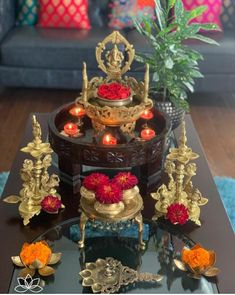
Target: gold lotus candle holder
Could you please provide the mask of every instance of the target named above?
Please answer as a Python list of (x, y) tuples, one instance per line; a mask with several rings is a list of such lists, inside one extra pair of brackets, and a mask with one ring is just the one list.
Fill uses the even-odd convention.
[[(157, 191), (151, 194), (152, 198), (156, 200), (155, 209), (155, 214), (153, 218), (155, 220), (163, 216), (170, 219), (171, 223), (177, 223), (184, 224), (188, 219), (200, 226), (201, 224), (200, 219), (200, 207), (208, 203), (208, 199), (204, 198), (198, 189), (193, 186), (191, 179), (196, 173), (197, 168), (195, 163), (188, 163), (196, 159), (200, 156), (195, 153), (186, 145), (187, 139), (186, 137), (185, 122), (182, 122), (182, 131), (179, 143), (179, 147), (170, 149), (170, 151), (166, 158), (165, 170), (169, 177), (169, 181), (167, 185), (164, 184), (159, 187)], [(182, 220), (175, 218), (177, 214), (181, 214)], [(170, 212), (169, 207), (173, 210), (180, 210), (180, 212)]]
[[(135, 78), (125, 76), (123, 79), (122, 77), (130, 68), (135, 56), (135, 51), (133, 47), (118, 31), (114, 31), (101, 42), (98, 45), (96, 49), (96, 57), (99, 68), (107, 75), (105, 78), (101, 77), (95, 77), (88, 81), (86, 63), (83, 64), (83, 84), (81, 96), (76, 99), (76, 104), (84, 107), (87, 116), (91, 118), (94, 127), (98, 132), (104, 130), (106, 126), (114, 127), (118, 126), (126, 132), (130, 132), (134, 129), (136, 120), (139, 119), (144, 110), (152, 108), (153, 104), (152, 100), (148, 97), (149, 85), (149, 65), (147, 64), (144, 78), (144, 82), (138, 82)], [(126, 98), (111, 100), (101, 98), (98, 92), (99, 87), (104, 85), (108, 87), (116, 83), (120, 85), (127, 96)], [(106, 51), (107, 44), (111, 44), (112, 48), (111, 50)], [(120, 45), (124, 46), (125, 50), (125, 54), (119, 49)], [(126, 124), (132, 124), (132, 127), (126, 128)], [(127, 60), (124, 62), (124, 56), (127, 56)], [(105, 56), (105, 61), (102, 57)]]
[[(26, 225), (30, 222), (30, 219), (34, 216), (39, 215), (42, 209), (41, 203), (45, 196), (52, 196), (53, 199), (47, 201), (55, 203), (57, 207), (57, 203), (61, 203), (59, 207), (64, 208), (60, 201), (61, 197), (57, 192), (56, 188), (59, 184), (59, 177), (55, 174), (49, 175), (48, 169), (51, 165), (52, 161), (51, 155), (53, 151), (51, 148), (49, 143), (43, 143), (42, 140), (41, 126), (37, 120), (35, 115), (32, 116), (33, 141), (28, 143), (27, 146), (22, 148), (21, 151), (25, 153), (30, 154), (33, 158), (33, 160), (29, 159), (24, 160), (22, 169), (20, 171), (20, 175), (23, 182), (23, 186), (18, 195), (10, 195), (3, 200), (8, 203), (20, 203), (19, 208), (19, 212), (23, 220), (23, 224)], [(59, 208), (56, 208), (55, 212), (50, 213), (57, 213)], [(53, 205), (52, 203), (47, 205)]]
[(32, 278), (37, 271), (42, 276), (49, 276), (55, 274), (55, 269), (51, 265), (57, 264), (60, 260), (62, 254), (59, 252), (54, 254), (51, 249), (45, 241), (40, 241), (31, 244), (25, 243), (22, 248), (19, 256), (12, 256), (11, 259), (14, 264), (19, 267), (23, 267), (19, 274), (19, 277), (27, 277), (29, 274)]
[(121, 286), (125, 286), (137, 282), (160, 282), (163, 278), (163, 276), (157, 274), (147, 273), (141, 273), (131, 268), (122, 265), (121, 262), (111, 257), (107, 257), (106, 259), (99, 259), (94, 262), (86, 263), (85, 269), (79, 273), (82, 278), (82, 285), (85, 287), (91, 287), (93, 293), (102, 293), (106, 294), (113, 293), (117, 293)]

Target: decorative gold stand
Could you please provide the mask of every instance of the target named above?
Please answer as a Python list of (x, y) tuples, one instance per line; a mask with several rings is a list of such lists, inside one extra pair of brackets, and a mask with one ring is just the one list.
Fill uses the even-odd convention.
[(167, 186), (164, 184), (160, 186), (156, 192), (150, 195), (157, 201), (155, 207), (156, 212), (153, 218), (155, 220), (162, 216), (166, 215), (168, 206), (174, 203), (180, 203), (184, 205), (188, 210), (189, 214), (189, 219), (196, 223), (200, 227), (201, 223), (199, 219), (200, 215), (200, 206), (205, 205), (209, 199), (203, 198), (199, 190), (193, 186), (191, 179), (196, 173), (196, 163), (189, 163), (189, 162), (198, 158), (198, 154), (194, 153), (191, 148), (187, 147), (186, 142), (187, 142), (185, 126), (185, 122), (182, 123), (182, 132), (181, 137), (179, 141), (179, 147), (170, 149), (170, 152), (167, 156), (165, 166), (165, 170), (169, 178), (169, 182)]
[(80, 219), (80, 231), (81, 237), (78, 243), (80, 248), (84, 247), (85, 234), (85, 230), (86, 224), (88, 220), (95, 221), (99, 221), (107, 223), (114, 223), (123, 222), (129, 220), (133, 220), (137, 224), (138, 228), (138, 233), (139, 245), (140, 249), (145, 250), (145, 244), (142, 237), (143, 229), (143, 220), (142, 216), (141, 211), (143, 207), (143, 201), (141, 196), (138, 194), (127, 204), (125, 204), (124, 210), (114, 216), (110, 217), (111, 215), (105, 216), (96, 211), (94, 204), (95, 204), (95, 201), (92, 203), (88, 200), (82, 196), (80, 203), (81, 211), (82, 211)]
[(99, 292), (107, 294), (108, 293), (117, 293), (121, 286), (125, 286), (133, 283), (138, 281), (151, 282), (158, 282), (162, 280), (163, 276), (157, 274), (147, 273), (141, 273), (135, 270), (121, 264), (121, 262), (111, 257), (107, 257), (106, 259), (98, 259), (95, 263), (91, 262), (86, 264), (86, 269), (79, 273), (83, 280), (81, 284), (85, 287), (91, 287), (94, 294)]
[(41, 137), (42, 136), (40, 124), (38, 122), (34, 114), (32, 118), (33, 135), (34, 139), (25, 147), (20, 150), (23, 152), (29, 154), (34, 158), (34, 161), (30, 159), (26, 159), (24, 160), (22, 169), (20, 171), (20, 175), (23, 182), (23, 187), (20, 191), (19, 196), (15, 195), (12, 195), (5, 198), (4, 201), (8, 203), (16, 203), (20, 202), (19, 208), (19, 212), (23, 220), (23, 224), (27, 225), (32, 217), (39, 214), (41, 211), (41, 202), (44, 197), (48, 195), (52, 195), (57, 196), (60, 200), (60, 197), (57, 193), (55, 187), (59, 186), (59, 177), (55, 174), (49, 175), (47, 170), (51, 166), (52, 160), (51, 154), (53, 151), (51, 148), (49, 143), (43, 143)]
[[(118, 126), (125, 132), (130, 132), (134, 129), (136, 120), (139, 119), (144, 110), (153, 108), (153, 103), (149, 96), (149, 65), (146, 63), (146, 70), (143, 82), (139, 82), (133, 77), (125, 76), (123, 79), (122, 77), (130, 68), (135, 56), (135, 50), (131, 44), (117, 31), (114, 31), (101, 42), (100, 42), (96, 48), (96, 56), (98, 67), (108, 76), (104, 77), (93, 77), (90, 81), (88, 80), (86, 63), (83, 63), (83, 84), (81, 96), (76, 99), (76, 103), (83, 106), (87, 115), (92, 121), (94, 129), (98, 132), (104, 130), (106, 126), (113, 127)], [(98, 85), (111, 83), (112, 82), (117, 82), (130, 88), (132, 98), (127, 105), (123, 105), (123, 101), (120, 101), (117, 106), (117, 101), (111, 100), (107, 103), (99, 104), (100, 100), (97, 94)], [(125, 54), (119, 49), (120, 45), (124, 48)], [(111, 50), (106, 49), (111, 46)], [(127, 57), (125, 61), (125, 56)]]

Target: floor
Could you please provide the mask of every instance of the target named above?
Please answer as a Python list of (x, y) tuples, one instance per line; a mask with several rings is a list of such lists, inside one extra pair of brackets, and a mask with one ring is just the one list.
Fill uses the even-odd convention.
[[(235, 93), (224, 93), (222, 94), (195, 94), (190, 98), (191, 114), (203, 146), (213, 175), (228, 176), (235, 178)], [(28, 116), (31, 112), (49, 112), (61, 105), (73, 100), (79, 95), (79, 91), (52, 90), (32, 89), (0, 89), (0, 152), (1, 156), (0, 165), (0, 171), (6, 171), (10, 170), (12, 162), (19, 145), (20, 139), (24, 131), (25, 124)]]

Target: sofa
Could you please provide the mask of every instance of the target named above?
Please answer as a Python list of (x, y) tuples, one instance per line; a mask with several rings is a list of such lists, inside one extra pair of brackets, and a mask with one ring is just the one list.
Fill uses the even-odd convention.
[[(46, 88), (81, 89), (82, 65), (84, 60), (87, 64), (89, 78), (95, 75), (100, 75), (100, 71), (97, 67), (95, 56), (95, 48), (98, 42), (100, 41), (112, 31), (107, 25), (109, 11), (108, 0), (89, 0), (90, 7), (89, 12), (92, 28), (90, 31), (67, 29), (48, 29), (28, 26), (20, 27), (15, 26), (16, 0), (0, 0), (0, 87), (29, 87)], [(235, 29), (228, 29), (224, 24), (224, 31), (216, 33), (212, 36), (220, 43), (219, 47), (196, 42), (192, 42), (188, 45), (198, 50), (204, 55), (204, 61), (199, 65), (205, 78), (196, 80), (196, 91), (211, 92), (235, 91)], [(135, 46), (136, 52), (145, 51), (149, 51), (148, 45), (143, 38), (133, 29), (127, 29), (120, 32)], [(144, 68), (135, 61), (129, 74), (138, 78), (143, 76)]]

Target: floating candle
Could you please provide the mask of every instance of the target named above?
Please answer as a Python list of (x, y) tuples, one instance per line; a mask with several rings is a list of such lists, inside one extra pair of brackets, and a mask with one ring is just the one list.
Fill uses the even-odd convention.
[(78, 126), (75, 124), (70, 122), (64, 125), (64, 131), (67, 135), (72, 136), (74, 136), (77, 132), (78, 134)]
[(72, 107), (74, 108), (70, 109), (69, 113), (72, 115), (77, 117), (81, 117), (85, 115), (85, 111), (84, 108), (80, 107)]
[(153, 114), (150, 110), (145, 110), (141, 115), (140, 117), (143, 119), (148, 120), (152, 119), (154, 115)]
[(102, 143), (105, 145), (116, 145), (117, 143), (117, 139), (115, 137), (110, 134), (105, 134), (102, 140)]
[(155, 135), (156, 134), (154, 130), (150, 128), (146, 128), (142, 130), (141, 133), (141, 138), (145, 140), (149, 140), (153, 138)]

